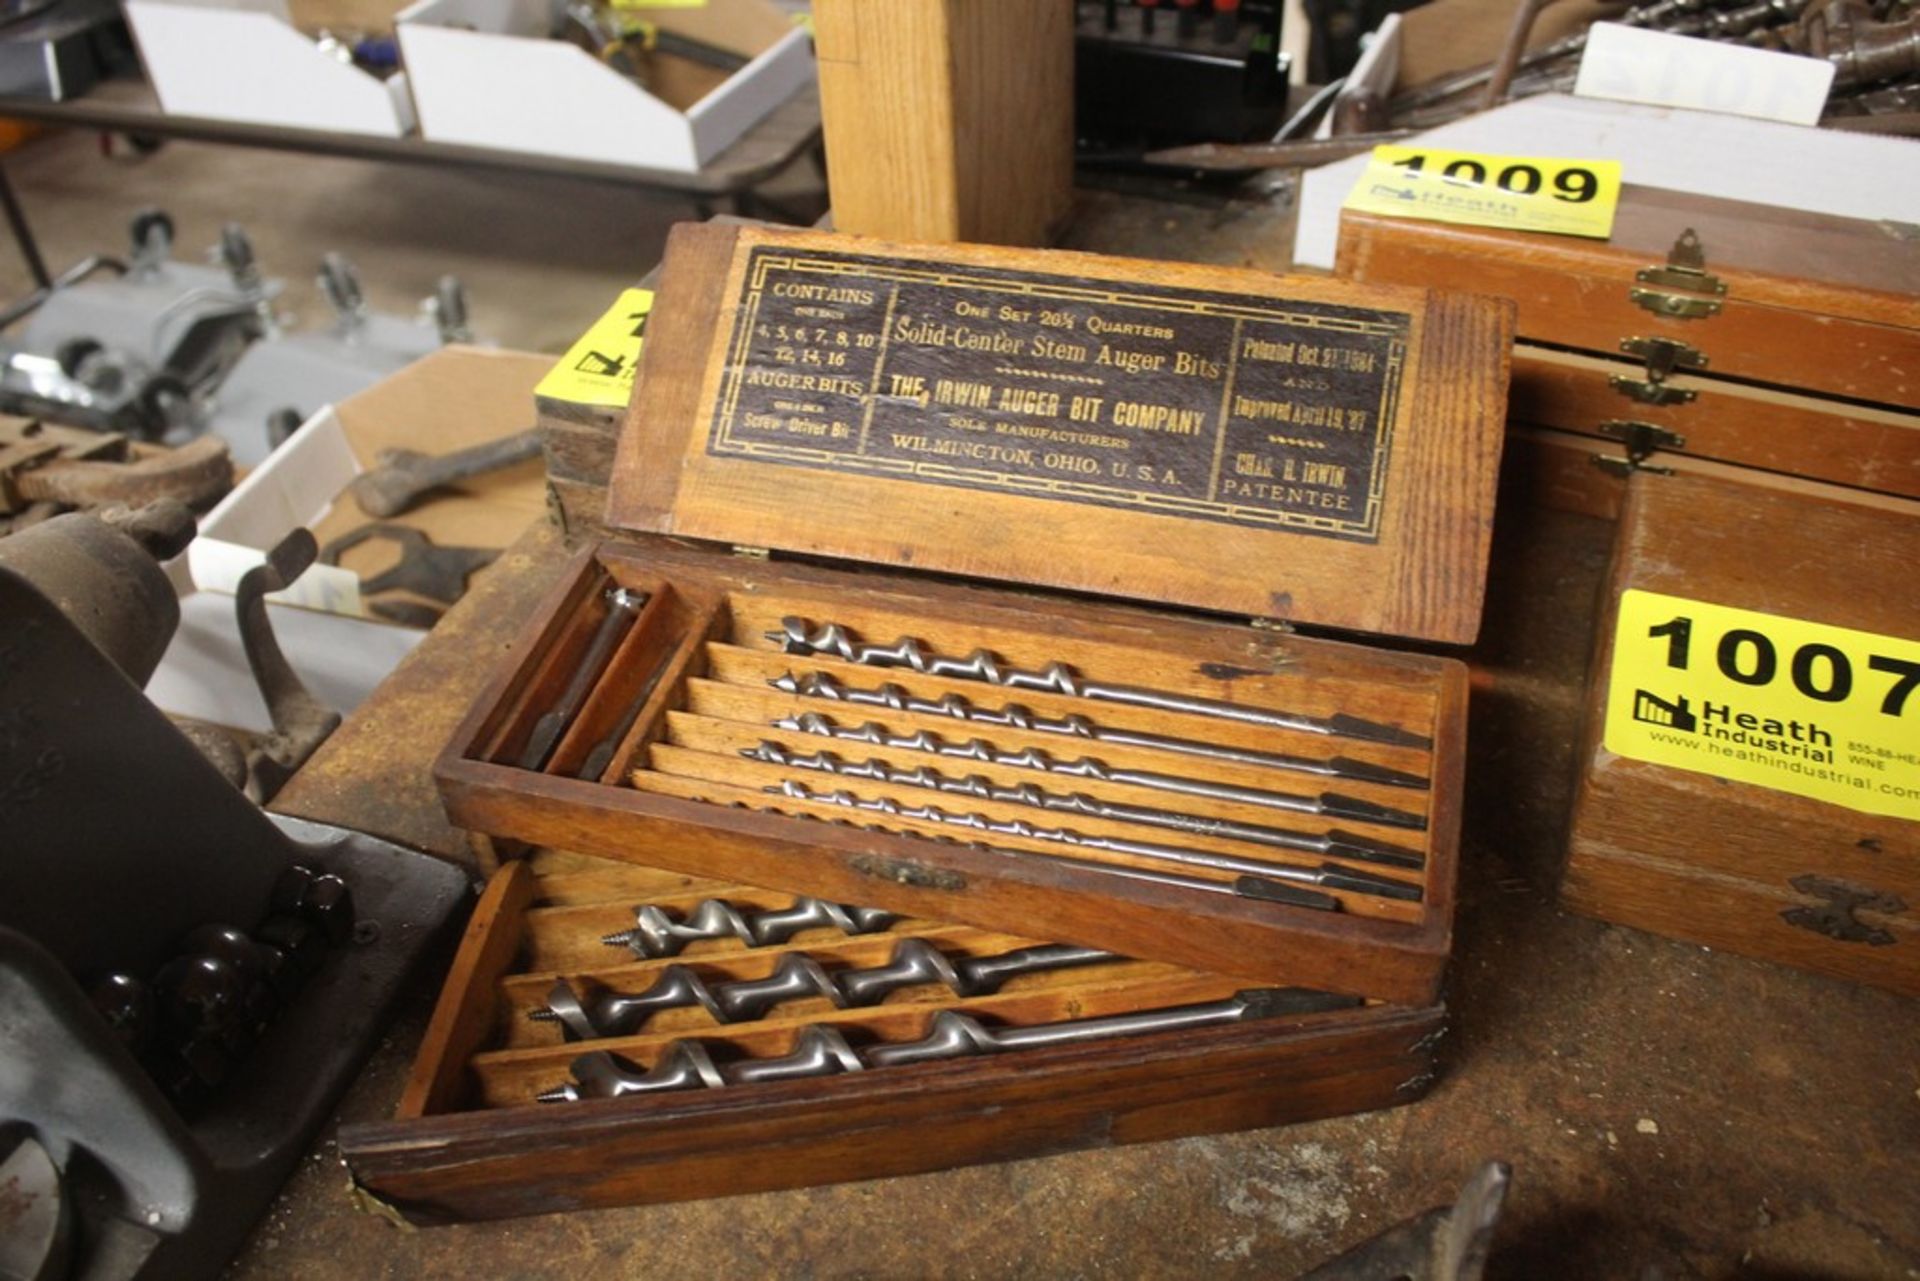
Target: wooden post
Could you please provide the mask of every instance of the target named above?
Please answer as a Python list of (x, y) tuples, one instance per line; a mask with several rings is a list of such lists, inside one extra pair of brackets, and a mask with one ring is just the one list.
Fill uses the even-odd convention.
[(843, 231), (892, 239), (979, 242), (1031, 246), (1047, 244), (1063, 224), (1071, 205), (1073, 12), (1070, 0), (815, 0), (814, 13), (834, 226)]

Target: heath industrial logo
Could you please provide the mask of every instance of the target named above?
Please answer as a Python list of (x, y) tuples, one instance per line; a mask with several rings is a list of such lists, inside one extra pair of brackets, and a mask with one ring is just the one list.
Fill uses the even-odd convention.
[(1604, 745), (1617, 755), (1786, 791), (1872, 813), (1920, 820), (1920, 642), (1635, 590), (1623, 593), (1615, 636)]

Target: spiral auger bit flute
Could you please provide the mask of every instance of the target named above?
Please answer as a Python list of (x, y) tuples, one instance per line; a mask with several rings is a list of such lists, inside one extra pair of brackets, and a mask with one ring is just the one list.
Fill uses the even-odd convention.
[(1243, 990), (1227, 1000), (1026, 1026), (997, 1027), (949, 1009), (935, 1014), (921, 1040), (879, 1043), (858, 1048), (835, 1026), (815, 1024), (802, 1028), (787, 1055), (721, 1062), (707, 1043), (692, 1038), (671, 1042), (650, 1069), (642, 1070), (603, 1050), (580, 1055), (571, 1065), (572, 1081), (537, 1094), (538, 1103), (560, 1103), (700, 1088), (718, 1088), (817, 1077), (1164, 1032), (1230, 1025), (1257, 1020), (1352, 1008), (1360, 1001), (1302, 987)]
[(1248, 706), (1174, 692), (1086, 679), (1066, 664), (1054, 662), (1034, 671), (1005, 667), (998, 654), (979, 648), (962, 660), (933, 653), (919, 640), (904, 636), (888, 646), (861, 642), (850, 630), (835, 622), (818, 626), (799, 617), (785, 617), (779, 630), (764, 634), (789, 654), (818, 654), (865, 666), (908, 669), (927, 676), (981, 682), (1005, 688), (1030, 690), (1172, 712), (1199, 715), (1267, 727), (1428, 750), (1433, 740), (1400, 728), (1342, 714), (1326, 717)]
[(883, 910), (841, 904), (810, 897), (799, 897), (786, 907), (743, 909), (721, 899), (705, 899), (679, 919), (658, 905), (648, 904), (635, 908), (635, 927), (602, 937), (606, 946), (627, 948), (645, 960), (678, 955), (689, 943), (734, 938), (751, 947), (773, 946), (811, 929), (836, 929), (850, 936), (887, 931), (899, 917)]
[(1043, 717), (1021, 704), (1009, 703), (996, 708), (982, 707), (955, 693), (932, 699), (919, 698), (893, 682), (870, 688), (852, 687), (825, 673), (786, 674), (768, 679), (768, 685), (787, 694), (911, 714), (946, 717), (972, 724), (1071, 737), (1123, 746), (1145, 748), (1229, 763), (1282, 770), (1411, 789), (1428, 789), (1429, 781), (1417, 775), (1346, 757), (1319, 758), (1263, 751), (1101, 725), (1083, 716)]
[(1158, 808), (1106, 801), (1083, 792), (1053, 792), (1030, 783), (1003, 786), (982, 775), (953, 776), (924, 765), (902, 770), (881, 759), (849, 761), (832, 752), (797, 753), (770, 739), (753, 748), (739, 749), (743, 757), (767, 764), (889, 784), (927, 789), (989, 802), (1020, 805), (1111, 821), (1153, 826), (1202, 837), (1233, 840), (1417, 871), (1426, 864), (1422, 852), (1339, 831), (1315, 834)]
[(667, 967), (652, 986), (637, 995), (624, 995), (590, 986), (585, 996), (564, 978), (556, 983), (544, 1008), (529, 1011), (530, 1020), (558, 1022), (569, 1041), (636, 1033), (659, 1010), (701, 1007), (719, 1024), (758, 1020), (781, 1003), (822, 996), (841, 1009), (876, 1005), (895, 991), (939, 982), (961, 997), (990, 995), (1019, 976), (1114, 962), (1123, 959), (1109, 952), (1066, 944), (1037, 945), (983, 957), (951, 958), (924, 938), (902, 939), (887, 960), (879, 965), (833, 972), (805, 953), (787, 953), (767, 977), (708, 983), (694, 969), (678, 963)]
[(1248, 787), (1145, 770), (1114, 767), (1091, 755), (1065, 759), (1034, 746), (1008, 752), (979, 737), (958, 741), (924, 729), (901, 735), (872, 720), (858, 726), (845, 725), (820, 712), (775, 718), (770, 726), (781, 730), (980, 763), (1171, 792), (1187, 796), (1424, 831), (1428, 823), (1423, 815), (1333, 793), (1305, 795)]
[[(1332, 863), (1309, 866), (1245, 858), (1208, 851), (1085, 833), (1070, 828), (1042, 826), (1015, 819), (997, 820), (983, 813), (948, 810), (934, 805), (910, 806), (888, 797), (862, 797), (847, 790), (817, 791), (797, 780), (790, 779), (761, 789), (766, 793), (798, 800), (884, 814), (903, 820), (954, 826), (982, 833), (1039, 841), (1263, 879), (1316, 887), (1323, 890), (1342, 890), (1398, 900), (1419, 901), (1423, 892), (1419, 885)], [(1339, 901), (1331, 898), (1311, 905), (1338, 911)], [(1105, 864), (1086, 864), (1106, 871)]]

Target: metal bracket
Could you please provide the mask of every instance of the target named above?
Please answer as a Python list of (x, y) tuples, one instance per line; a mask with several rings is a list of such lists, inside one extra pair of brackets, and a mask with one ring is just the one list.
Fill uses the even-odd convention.
[(1706, 354), (1690, 344), (1666, 337), (1636, 337), (1623, 338), (1619, 345), (1621, 352), (1642, 360), (1652, 382), (1662, 382), (1675, 371), (1701, 371), (1706, 369), (1710, 362)]
[(1660, 449), (1684, 449), (1687, 438), (1658, 425), (1638, 420), (1608, 420), (1598, 425), (1598, 433), (1621, 440), (1627, 449), (1625, 458), (1595, 456), (1592, 462), (1603, 470), (1622, 476), (1642, 471), (1663, 475), (1671, 475), (1673, 469), (1647, 465), (1646, 460)]
[(1632, 378), (1625, 375), (1612, 375), (1609, 379), (1609, 386), (1638, 403), (1659, 406), (1691, 403), (1697, 396), (1697, 391), (1674, 387), (1659, 381)]
[(1788, 924), (1815, 932), (1840, 942), (1884, 946), (1892, 945), (1898, 940), (1891, 932), (1860, 921), (1855, 914), (1861, 910), (1890, 915), (1904, 912), (1907, 904), (1896, 895), (1809, 873), (1793, 878), (1790, 885), (1803, 896), (1827, 900), (1817, 906), (1801, 906), (1783, 910), (1780, 915)]
[(1675, 319), (1709, 318), (1719, 313), (1727, 290), (1725, 283), (1706, 270), (1704, 250), (1695, 229), (1687, 228), (1676, 241), (1664, 266), (1642, 268), (1636, 274), (1636, 281), (1651, 288), (1634, 287), (1629, 290), (1630, 301), (1655, 314)]

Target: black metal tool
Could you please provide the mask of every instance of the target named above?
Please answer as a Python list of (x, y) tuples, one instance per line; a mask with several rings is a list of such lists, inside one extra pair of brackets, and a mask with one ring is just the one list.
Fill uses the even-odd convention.
[(321, 563), (337, 565), (343, 553), (375, 538), (397, 544), (401, 556), (394, 566), (376, 575), (362, 579), (361, 590), (368, 596), (401, 589), (451, 605), (465, 593), (469, 576), (498, 558), (498, 549), (438, 545), (424, 532), (406, 525), (378, 522), (357, 527), (326, 545), (320, 552)]
[(376, 466), (354, 478), (350, 490), (358, 506), (371, 517), (392, 517), (412, 508), (425, 493), (540, 456), (542, 443), (538, 429), (530, 429), (435, 456), (408, 449), (384, 449), (376, 456)]
[(693, 968), (680, 964), (668, 966), (645, 992), (627, 996), (592, 984), (581, 990), (563, 978), (555, 983), (545, 1006), (528, 1012), (534, 1022), (560, 1022), (569, 1040), (629, 1035), (639, 1031), (657, 1011), (680, 1008), (701, 1007), (720, 1024), (758, 1020), (782, 1002), (821, 996), (843, 1009), (877, 1004), (894, 991), (939, 982), (961, 997), (991, 994), (1019, 976), (1108, 963), (1123, 958), (1097, 949), (1061, 944), (1033, 946), (984, 957), (951, 958), (928, 939), (902, 938), (885, 963), (833, 972), (805, 953), (786, 953), (767, 977), (709, 983)]
[(696, 1088), (714, 1088), (825, 1076), (996, 1053), (1078, 1044), (1090, 1041), (1226, 1025), (1260, 1019), (1352, 1008), (1359, 1001), (1307, 988), (1247, 989), (1226, 1000), (1026, 1026), (994, 1027), (970, 1015), (944, 1009), (933, 1016), (921, 1040), (876, 1044), (857, 1050), (837, 1027), (817, 1024), (801, 1029), (788, 1055), (720, 1063), (708, 1045), (694, 1038), (670, 1043), (650, 1069), (640, 1070), (604, 1050), (581, 1055), (571, 1064), (572, 1081), (536, 1095), (539, 1102), (558, 1103)]
[(633, 625), (649, 600), (649, 594), (631, 591), (623, 587), (614, 587), (604, 595), (608, 611), (593, 634), (567, 685), (551, 708), (537, 719), (518, 761), (520, 769), (540, 770), (608, 666), (616, 649)]
[(799, 897), (786, 907), (745, 909), (720, 899), (705, 899), (679, 918), (658, 905), (648, 904), (636, 907), (634, 928), (605, 936), (601, 941), (608, 946), (628, 948), (644, 959), (678, 955), (689, 943), (734, 938), (753, 948), (783, 943), (805, 930), (833, 928), (850, 935), (884, 932), (898, 920), (896, 915), (880, 910), (836, 903), (812, 897)]
[(1424, 789), (1431, 785), (1418, 775), (1344, 757), (1320, 758), (1262, 751), (1106, 726), (1080, 716), (1042, 717), (1019, 703), (984, 708), (961, 696), (949, 693), (935, 700), (918, 697), (893, 682), (872, 688), (852, 687), (825, 673), (796, 674), (789, 672), (769, 680), (771, 687), (790, 694), (920, 715), (943, 716), (972, 723), (1158, 750), (1234, 763), (1391, 786)]
[(800, 781), (789, 779), (763, 790), (794, 799), (886, 814), (908, 820), (955, 826), (985, 833), (1045, 842), (1264, 879), (1374, 895), (1397, 900), (1418, 901), (1423, 896), (1420, 886), (1327, 862), (1314, 867), (1245, 858), (1208, 851), (1086, 833), (1067, 828), (1039, 826), (1020, 820), (997, 820), (983, 814), (948, 810), (937, 806), (908, 806), (887, 797), (862, 797), (845, 789), (819, 793)]
[(780, 630), (766, 635), (789, 653), (830, 655), (859, 665), (909, 669), (928, 676), (983, 682), (1005, 688), (1030, 690), (1184, 714), (1198, 715), (1266, 727), (1423, 749), (1432, 748), (1431, 739), (1404, 729), (1343, 714), (1323, 717), (1249, 706), (1180, 693), (1085, 678), (1065, 663), (1050, 663), (1037, 670), (1009, 669), (993, 651), (978, 649), (963, 659), (931, 653), (923, 642), (906, 636), (887, 646), (862, 642), (848, 629), (834, 622), (816, 626), (804, 618), (786, 617)]
[(611, 763), (615, 752), (626, 739), (654, 691), (664, 677), (672, 657), (670, 652), (662, 656), (652, 672), (629, 703), (614, 728), (588, 751), (575, 775), (579, 779), (597, 780)]

